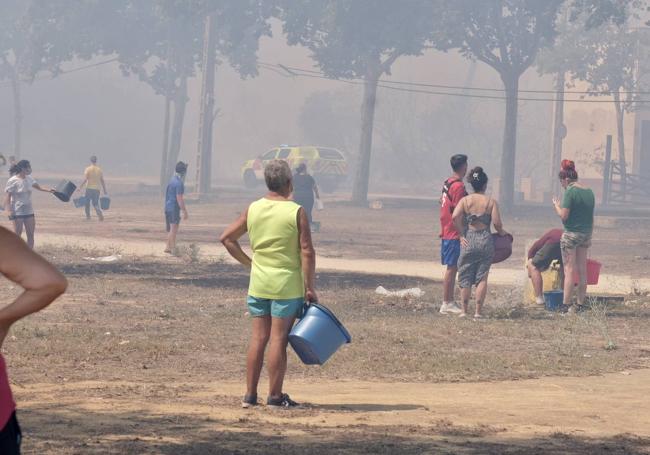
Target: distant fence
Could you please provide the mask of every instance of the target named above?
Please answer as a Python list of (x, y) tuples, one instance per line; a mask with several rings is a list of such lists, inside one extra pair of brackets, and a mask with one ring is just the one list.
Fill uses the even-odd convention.
[(604, 172), (603, 193), (603, 204), (625, 204), (650, 205), (650, 180), (646, 179), (639, 175), (623, 172), (619, 163), (611, 159), (611, 147), (612, 141), (611, 136), (607, 135), (607, 141)]

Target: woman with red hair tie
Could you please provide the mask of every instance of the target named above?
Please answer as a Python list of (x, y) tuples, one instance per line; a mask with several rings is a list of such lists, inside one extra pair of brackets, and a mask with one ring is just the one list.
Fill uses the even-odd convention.
[(563, 302), (566, 309), (570, 312), (576, 311), (572, 305), (572, 295), (574, 284), (574, 274), (576, 270), (579, 277), (578, 286), (577, 302), (578, 308), (584, 305), (587, 285), (587, 258), (588, 250), (591, 245), (594, 217), (595, 199), (593, 191), (578, 182), (578, 175), (573, 160), (562, 160), (559, 176), (562, 186), (565, 190), (564, 196), (561, 203), (558, 198), (554, 198), (553, 202), (556, 212), (563, 222), (564, 230), (560, 241), (565, 277)]

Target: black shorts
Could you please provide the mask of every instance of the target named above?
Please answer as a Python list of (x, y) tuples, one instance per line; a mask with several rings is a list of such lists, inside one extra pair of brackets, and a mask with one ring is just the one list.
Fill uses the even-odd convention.
[(5, 426), (0, 432), (0, 454), (5, 455), (19, 455), (20, 453), (21, 437), (22, 439), (20, 428), (14, 412)]
[(550, 243), (545, 245), (541, 248), (537, 252), (532, 259), (532, 263), (538, 270), (543, 271), (547, 270), (551, 264), (555, 260), (562, 261), (562, 257), (560, 243)]
[(170, 211), (165, 211), (166, 227), (166, 231), (169, 232), (172, 224), (176, 224), (176, 225), (180, 224), (181, 218), (180, 213), (180, 209), (176, 210)]

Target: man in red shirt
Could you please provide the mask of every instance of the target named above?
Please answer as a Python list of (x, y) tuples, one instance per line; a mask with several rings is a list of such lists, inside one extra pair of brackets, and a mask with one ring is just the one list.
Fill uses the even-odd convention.
[(537, 304), (544, 304), (543, 293), (543, 283), (542, 272), (548, 269), (554, 260), (562, 261), (560, 242), (563, 233), (563, 229), (552, 229), (548, 231), (532, 245), (528, 252), (528, 259), (527, 266), (530, 278), (532, 282)]
[(441, 264), (447, 266), (443, 281), (443, 302), (440, 309), (440, 313), (445, 314), (462, 312), (461, 308), (454, 302), (454, 293), (457, 270), (457, 264), (460, 253), (460, 234), (456, 231), (452, 218), (453, 211), (463, 197), (467, 195), (463, 180), (467, 172), (467, 155), (458, 154), (451, 157), (450, 162), (454, 174), (444, 182), (440, 201), (441, 245)]

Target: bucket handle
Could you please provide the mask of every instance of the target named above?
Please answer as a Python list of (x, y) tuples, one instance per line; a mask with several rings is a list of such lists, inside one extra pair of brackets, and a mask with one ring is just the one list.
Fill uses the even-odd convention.
[(318, 303), (318, 301), (310, 302), (309, 303), (306, 299), (296, 317), (296, 320), (300, 320), (304, 317), (312, 303)]

